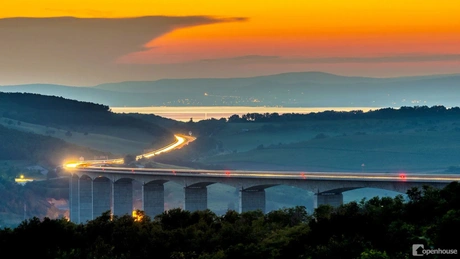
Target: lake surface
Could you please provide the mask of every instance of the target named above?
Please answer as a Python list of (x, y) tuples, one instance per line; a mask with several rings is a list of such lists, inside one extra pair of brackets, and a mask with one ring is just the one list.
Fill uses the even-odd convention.
[(159, 107), (110, 107), (113, 112), (118, 113), (131, 113), (152, 114), (180, 121), (189, 121), (192, 117), (193, 121), (197, 121), (214, 118), (217, 119), (224, 118), (228, 118), (233, 115), (236, 114), (241, 116), (248, 113), (278, 113), (280, 114), (289, 113), (308, 114), (306, 113), (329, 111), (333, 110), (336, 111), (346, 111), (361, 110), (365, 112), (371, 110), (376, 110), (381, 108), (379, 107), (252, 107), (230, 106), (200, 106), (178, 107), (169, 107), (161, 106)]

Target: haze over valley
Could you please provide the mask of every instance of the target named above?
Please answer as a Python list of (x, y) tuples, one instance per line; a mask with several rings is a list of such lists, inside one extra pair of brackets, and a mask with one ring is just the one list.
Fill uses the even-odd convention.
[(48, 85), (40, 84), (5, 86), (0, 86), (0, 91), (7, 92), (26, 92), (57, 96), (103, 104), (112, 107), (184, 106), (251, 106), (316, 107), (393, 107), (423, 105), (443, 105), (447, 107), (456, 106), (460, 93), (459, 82), (460, 76), (456, 74), (450, 75), (439, 75), (412, 77), (381, 78), (349, 77), (317, 72), (301, 72), (246, 78), (237, 78), (167, 79), (155, 81), (110, 83), (88, 87), (73, 87), (61, 85)]

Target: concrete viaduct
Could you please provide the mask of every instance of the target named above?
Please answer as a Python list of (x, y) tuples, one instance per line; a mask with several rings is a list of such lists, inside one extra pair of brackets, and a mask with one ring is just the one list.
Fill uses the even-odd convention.
[(235, 187), (239, 190), (239, 213), (259, 209), (265, 212), (265, 189), (279, 185), (294, 186), (315, 193), (317, 197), (316, 206), (323, 204), (338, 206), (343, 203), (343, 192), (355, 189), (368, 187), (384, 189), (404, 193), (412, 187), (420, 187), (428, 185), (438, 188), (442, 188), (451, 182), (460, 180), (460, 175), (420, 174), (357, 173), (329, 173), (262, 171), (242, 171), (151, 169), (111, 167), (82, 167), (65, 169), (70, 176), (70, 189), (69, 193), (70, 209), (70, 218), (72, 222), (83, 223), (99, 216), (104, 212), (109, 210), (115, 215), (119, 216), (133, 213), (133, 181), (137, 181), (142, 184), (142, 210), (150, 217), (163, 213), (164, 209), (164, 183), (171, 181), (183, 185), (185, 196), (185, 209), (191, 211), (207, 209), (208, 186), (215, 183), (220, 183)]

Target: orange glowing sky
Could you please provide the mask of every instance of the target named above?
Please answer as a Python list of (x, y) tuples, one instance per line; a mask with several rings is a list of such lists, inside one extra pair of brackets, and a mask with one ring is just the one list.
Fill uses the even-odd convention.
[[(152, 16), (206, 16), (225, 19), (232, 17), (231, 21), (179, 27), (159, 36), (152, 35), (151, 39), (144, 43), (143, 50), (133, 45), (133, 50), (116, 57), (113, 62), (119, 65), (146, 65), (167, 66), (187, 76), (194, 74), (186, 71), (189, 64), (196, 63), (200, 65), (218, 64), (224, 69), (230, 69), (228, 73), (204, 74), (198, 76), (224, 76), (253, 75), (246, 70), (254, 71), (254, 75), (280, 72), (316, 70), (344, 74), (379, 76), (390, 76), (443, 73), (460, 73), (460, 33), (460, 5), (457, 0), (386, 0), (352, 0), (348, 1), (330, 0), (315, 1), (297, 0), (290, 1), (256, 0), (207, 1), (203, 0), (132, 0), (128, 1), (110, 0), (3, 0), (0, 12), (0, 18), (17, 17), (53, 17), (70, 16), (84, 18), (110, 18)], [(171, 77), (181, 77), (164, 68), (164, 75)], [(182, 68), (173, 67), (180, 63)]]

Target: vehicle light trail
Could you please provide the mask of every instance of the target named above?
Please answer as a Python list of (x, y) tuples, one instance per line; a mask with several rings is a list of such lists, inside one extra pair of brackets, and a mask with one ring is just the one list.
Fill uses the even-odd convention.
[[(175, 142), (162, 148), (156, 150), (148, 153), (136, 156), (136, 160), (144, 158), (149, 158), (159, 154), (171, 151), (180, 148), (196, 139), (195, 137), (188, 136), (176, 134), (175, 136), (176, 140)], [(63, 167), (70, 169), (79, 167), (83, 166), (87, 167), (91, 167), (97, 164), (124, 164), (124, 158), (117, 158), (119, 159), (101, 160), (92, 160), (76, 162), (75, 161), (64, 163)]]
[[(65, 169), (70, 171), (91, 172), (102, 171), (109, 174), (123, 174), (158, 175), (171, 175), (175, 177), (203, 177), (258, 178), (297, 179), (305, 181), (312, 180), (341, 180), (364, 181), (396, 181), (400, 182), (421, 181), (430, 181), (443, 182), (460, 181), (460, 175), (418, 174), (384, 173), (366, 173), (344, 172), (309, 172), (279, 171), (253, 171), (237, 170), (233, 171), (225, 170), (207, 170), (185, 169), (173, 169), (128, 168), (112, 166), (110, 167), (99, 167), (94, 165), (102, 163), (115, 165), (124, 163), (124, 159), (114, 159), (110, 160), (96, 160), (77, 162), (69, 162), (64, 165)], [(168, 152), (180, 148), (196, 139), (194, 137), (183, 135), (175, 135), (176, 141), (173, 143), (157, 150), (141, 155), (136, 156), (136, 160), (143, 158), (149, 158), (162, 153)]]
[[(162, 153), (171, 151), (172, 150), (180, 147), (186, 142), (186, 138), (175, 134), (176, 142), (160, 149), (145, 154), (139, 155), (136, 158), (136, 160), (138, 160), (142, 158), (149, 158)], [(194, 139), (190, 141), (192, 141), (195, 139), (193, 138)]]
[[(134, 173), (142, 175), (159, 175), (157, 176), (172, 175), (178, 177), (215, 177), (220, 178), (224, 177), (239, 178), (294, 179), (303, 180), (341, 180), (364, 181), (396, 181), (400, 182), (421, 181), (428, 181), (445, 182), (460, 181), (460, 175), (439, 175), (417, 174), (406, 174), (401, 178), (401, 174), (393, 173), (357, 173), (335, 172), (310, 172), (278, 171), (244, 171), (214, 170), (177, 169), (158, 169), (110, 167), (105, 169), (103, 173), (123, 174), (130, 173)], [(91, 172), (102, 170), (100, 167), (79, 167), (75, 168), (69, 168), (70, 171)]]

